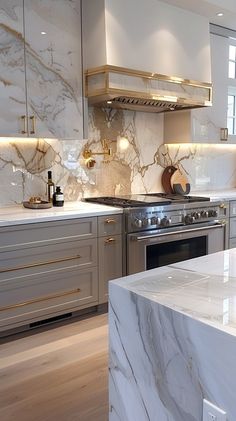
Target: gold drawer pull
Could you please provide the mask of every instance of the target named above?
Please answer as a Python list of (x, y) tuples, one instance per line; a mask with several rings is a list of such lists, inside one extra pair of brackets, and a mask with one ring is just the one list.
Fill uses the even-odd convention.
[(35, 267), (51, 264), (68, 261), (73, 260), (75, 260), (82, 257), (79, 255), (76, 256), (63, 258), (61, 259), (57, 259), (49, 261), (34, 263), (28, 265), (11, 268), (2, 269), (1, 268), (0, 273), (3, 273), (17, 270), (21, 270)]
[(105, 240), (105, 244), (109, 244), (117, 242), (116, 241), (116, 239), (111, 237), (110, 238), (106, 238)]
[(21, 134), (25, 134), (27, 133), (26, 120), (26, 115), (22, 115), (20, 118), (23, 124), (23, 127), (21, 131)]
[(32, 129), (30, 130), (30, 134), (35, 134), (36, 130), (36, 120), (34, 115), (30, 116), (31, 125)]
[(105, 223), (108, 224), (115, 224), (117, 221), (115, 219), (109, 218), (105, 220)]
[(13, 309), (26, 306), (32, 304), (38, 303), (44, 301), (62, 297), (65, 296), (75, 294), (81, 292), (81, 290), (80, 288), (76, 288), (76, 289), (70, 291), (59, 293), (52, 295), (44, 296), (40, 298), (36, 298), (25, 302), (21, 302), (16, 304), (9, 305), (4, 307), (0, 307), (0, 311), (4, 311)]

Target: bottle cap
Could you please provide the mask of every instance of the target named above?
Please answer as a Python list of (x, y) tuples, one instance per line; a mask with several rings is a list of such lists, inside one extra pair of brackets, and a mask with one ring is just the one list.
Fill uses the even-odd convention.
[(50, 178), (51, 180), (52, 176), (52, 171), (48, 171), (48, 178)]

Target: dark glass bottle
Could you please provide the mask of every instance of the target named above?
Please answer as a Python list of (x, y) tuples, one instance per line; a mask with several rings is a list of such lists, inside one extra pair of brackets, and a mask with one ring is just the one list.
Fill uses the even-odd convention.
[(60, 186), (58, 186), (57, 185), (56, 190), (53, 195), (53, 206), (55, 206), (59, 207), (64, 205), (64, 195), (60, 188)]
[(53, 181), (52, 180), (52, 172), (50, 171), (48, 171), (48, 175), (47, 188), (47, 194), (48, 202), (52, 202), (53, 200), (53, 195), (55, 191), (55, 186)]

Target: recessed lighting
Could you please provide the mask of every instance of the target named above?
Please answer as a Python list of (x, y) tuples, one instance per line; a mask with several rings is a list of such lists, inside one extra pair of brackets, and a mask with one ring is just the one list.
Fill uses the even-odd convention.
[(217, 13), (218, 18), (219, 17), (222, 17), (224, 15), (222, 14), (224, 13), (221, 12)]
[(43, 35), (46, 35), (46, 32), (45, 31), (41, 31), (42, 36)]
[(108, 100), (107, 103), (108, 104), (112, 104), (112, 100)]

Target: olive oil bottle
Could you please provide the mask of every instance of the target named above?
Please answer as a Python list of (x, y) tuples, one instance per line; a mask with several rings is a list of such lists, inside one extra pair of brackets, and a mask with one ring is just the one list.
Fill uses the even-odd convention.
[(55, 191), (55, 185), (53, 181), (52, 180), (52, 172), (50, 171), (48, 171), (48, 175), (47, 188), (47, 194), (48, 202), (52, 202), (53, 200), (53, 195)]

